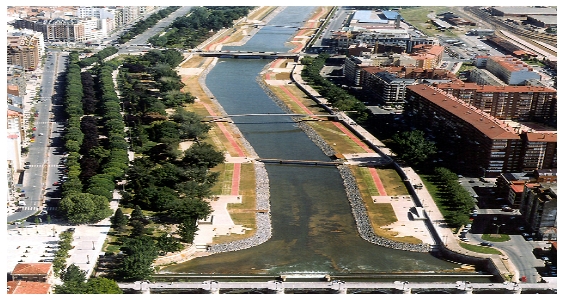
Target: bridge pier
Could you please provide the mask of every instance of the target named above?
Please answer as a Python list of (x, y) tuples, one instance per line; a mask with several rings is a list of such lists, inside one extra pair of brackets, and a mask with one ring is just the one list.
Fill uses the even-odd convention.
[(285, 294), (283, 283), (283, 281), (275, 280), (269, 282), (268, 289), (269, 290), (275, 294)]
[(151, 294), (151, 291), (149, 285), (148, 287), (148, 282), (142, 282), (140, 285), (140, 290), (142, 294)]

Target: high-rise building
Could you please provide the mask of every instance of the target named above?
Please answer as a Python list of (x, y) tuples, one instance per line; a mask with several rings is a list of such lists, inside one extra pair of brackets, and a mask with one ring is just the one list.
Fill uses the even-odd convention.
[(435, 85), (436, 87), (473, 106), (487, 113), (496, 118), (504, 120), (527, 121), (532, 121), (544, 123), (549, 123), (555, 115), (553, 112), (557, 96), (557, 91), (553, 88), (538, 86), (502, 86), (480, 85), (473, 83), (444, 83)]
[[(413, 85), (406, 87), (408, 91), (405, 102), (404, 111), (404, 117), (414, 126), (439, 135), (437, 139), (444, 144), (452, 144), (449, 148), (458, 158), (457, 162), (463, 163), (463, 167), (473, 174), (494, 177), (506, 172), (530, 172), (543, 169), (555, 169), (557, 165), (557, 135), (555, 131), (536, 131), (508, 126), (505, 122), (478, 108), (479, 104), (473, 105), (466, 98), (473, 92), (463, 93), (464, 89), (457, 90), (453, 92), (425, 85)], [(471, 163), (464, 163), (470, 159)]]

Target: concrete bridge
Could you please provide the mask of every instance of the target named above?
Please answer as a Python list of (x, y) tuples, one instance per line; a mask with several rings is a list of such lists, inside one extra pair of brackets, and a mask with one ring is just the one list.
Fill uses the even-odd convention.
[(198, 51), (191, 53), (197, 55), (204, 57), (232, 58), (247, 59), (278, 59), (276, 58), (292, 59), (297, 62), (301, 54), (297, 53), (293, 53), (271, 52), (259, 52), (229, 51)]
[(480, 291), (499, 290), (505, 293), (517, 294), (521, 294), (523, 290), (535, 290), (556, 291), (552, 284), (544, 283), (510, 283), (506, 282), (502, 283), (472, 283), (465, 281), (461, 281), (446, 283), (412, 282), (405, 281), (383, 282), (347, 282), (339, 280), (327, 281), (300, 281), (290, 282), (278, 280), (267, 281), (221, 282), (213, 280), (198, 282), (161, 282), (151, 283), (147, 282), (119, 283), (120, 289), (129, 289), (140, 291), (145, 294), (150, 294), (151, 291), (182, 290), (202, 290), (207, 293), (214, 294), (219, 294), (221, 290), (249, 289), (261, 289), (266, 290), (271, 293), (284, 294), (286, 290), (290, 291), (297, 290), (327, 290), (334, 293), (347, 294), (348, 289), (361, 290), (361, 289), (380, 290), (405, 294), (441, 291), (460, 294), (471, 294), (475, 291)]
[(304, 160), (298, 160), (276, 159), (271, 159), (257, 158), (254, 160), (259, 161), (265, 163), (291, 164), (309, 165), (324, 166), (335, 166), (342, 165), (345, 163), (342, 161), (326, 161)]
[(247, 114), (243, 114), (223, 115), (209, 116), (205, 116), (205, 118), (210, 119), (209, 122), (213, 122), (226, 121), (226, 119), (236, 117), (240, 117), (263, 116), (271, 116), (273, 117), (278, 116), (301, 117), (301, 120), (304, 120), (304, 118), (312, 118), (312, 120), (322, 120), (319, 118), (327, 118), (327, 120), (331, 120), (336, 121), (339, 119), (337, 115), (325, 114), (298, 114), (276, 113), (251, 113)]

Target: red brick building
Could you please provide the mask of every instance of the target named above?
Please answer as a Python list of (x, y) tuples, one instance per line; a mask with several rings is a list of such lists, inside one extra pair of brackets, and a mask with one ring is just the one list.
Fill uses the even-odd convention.
[[(458, 158), (454, 162), (463, 163), (462, 168), (478, 176), (495, 177), (507, 172), (525, 172), (529, 173), (543, 169), (555, 169), (557, 165), (557, 132), (520, 131), (507, 125), (493, 116), (495, 108), (488, 108), (492, 113), (487, 113), (479, 109), (477, 100), (475, 106), (471, 104), (474, 90), (463, 88), (454, 88), (442, 90), (438, 88), (420, 84), (406, 87), (408, 91), (405, 102), (404, 111), (405, 118), (415, 127), (420, 127), (430, 135), (435, 135), (437, 140), (443, 144), (451, 144), (447, 149)], [(485, 89), (495, 90), (494, 86), (489, 86)], [(458, 86), (454, 84), (444, 84), (448, 86)], [(449, 93), (455, 94), (462, 98), (458, 98)]]
[(53, 276), (53, 263), (20, 263), (15, 266), (11, 274), (12, 280), (17, 281), (29, 281), (46, 283), (50, 283)]
[(19, 281), (7, 281), (7, 294), (52, 294), (52, 290), (50, 284), (41, 282)]
[(440, 89), (496, 118), (503, 120), (532, 121), (547, 123), (551, 121), (552, 117), (556, 117), (556, 107), (557, 91), (552, 88), (536, 86), (502, 86), (480, 85), (473, 83), (442, 83), (434, 86)]

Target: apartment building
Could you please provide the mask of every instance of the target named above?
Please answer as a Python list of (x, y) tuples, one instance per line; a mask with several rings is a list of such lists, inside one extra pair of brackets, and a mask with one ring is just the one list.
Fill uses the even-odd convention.
[(487, 113), (496, 118), (503, 120), (530, 121), (545, 123), (551, 122), (553, 117), (556, 117), (555, 110), (557, 91), (553, 88), (538, 86), (504, 86), (478, 85), (475, 83), (444, 83), (434, 85), (439, 89)]
[(42, 33), (26, 30), (28, 31), (13, 31), (7, 33), (7, 65), (18, 65), (22, 67), (26, 70), (33, 70), (37, 68), (41, 62), (41, 58), (44, 54), (44, 45)]
[(84, 24), (81, 20), (75, 19), (66, 20), (61, 18), (55, 18), (57, 19), (48, 20), (45, 25), (46, 35), (46, 40), (52, 42), (58, 42), (62, 41), (71, 42), (81, 42), (86, 40)]
[(509, 85), (520, 85), (524, 84), (526, 80), (536, 79), (540, 81), (540, 73), (534, 72), (532, 67), (528, 65), (524, 62), (512, 56), (488, 56), (486, 64), (486, 69), (496, 76)]
[(478, 85), (484, 85), (500, 86), (504, 86), (508, 85), (506, 84), (498, 78), (485, 69), (473, 68), (475, 69), (470, 70), (469, 78), (470, 82), (472, 82)]
[(421, 44), (413, 47), (411, 52), (409, 56), (415, 61), (415, 67), (423, 69), (428, 69), (437, 68), (441, 64), (443, 56), (444, 50), (444, 46), (434, 45), (427, 45)]
[(523, 142), (515, 130), (486, 113), (434, 87), (421, 84), (405, 87), (409, 90), (405, 98), (404, 115), (406, 120), (417, 128), (427, 131), (441, 141), (451, 143), (449, 148), (457, 157), (456, 164), (461, 164), (464, 171), (478, 176), (491, 177), (496, 177), (504, 172), (516, 172), (520, 170), (522, 148)]
[(536, 238), (543, 240), (557, 240), (556, 226), (557, 218), (557, 189), (556, 184), (551, 184), (545, 185), (539, 184), (537, 185), (526, 185), (524, 189), (524, 196), (520, 208), (520, 212)]
[(416, 79), (401, 78), (385, 69), (387, 68), (371, 67), (366, 67), (361, 69), (362, 73), (361, 77), (362, 79), (361, 85), (364, 91), (372, 94), (379, 103), (387, 105), (398, 105), (403, 103), (406, 92), (406, 87), (416, 83)]
[(371, 93), (381, 104), (390, 105), (399, 105), (403, 104), (406, 93), (406, 87), (412, 85), (420, 83), (426, 80), (434, 80), (451, 82), (457, 80), (455, 76), (447, 70), (434, 68), (426, 69), (409, 66), (406, 67), (394, 66), (388, 67), (361, 67), (359, 77), (360, 77), (359, 84), (365, 92)]
[(557, 166), (557, 132), (523, 132), (521, 136), (523, 140), (523, 149), (522, 170), (525, 172), (530, 172), (539, 169), (555, 169)]

